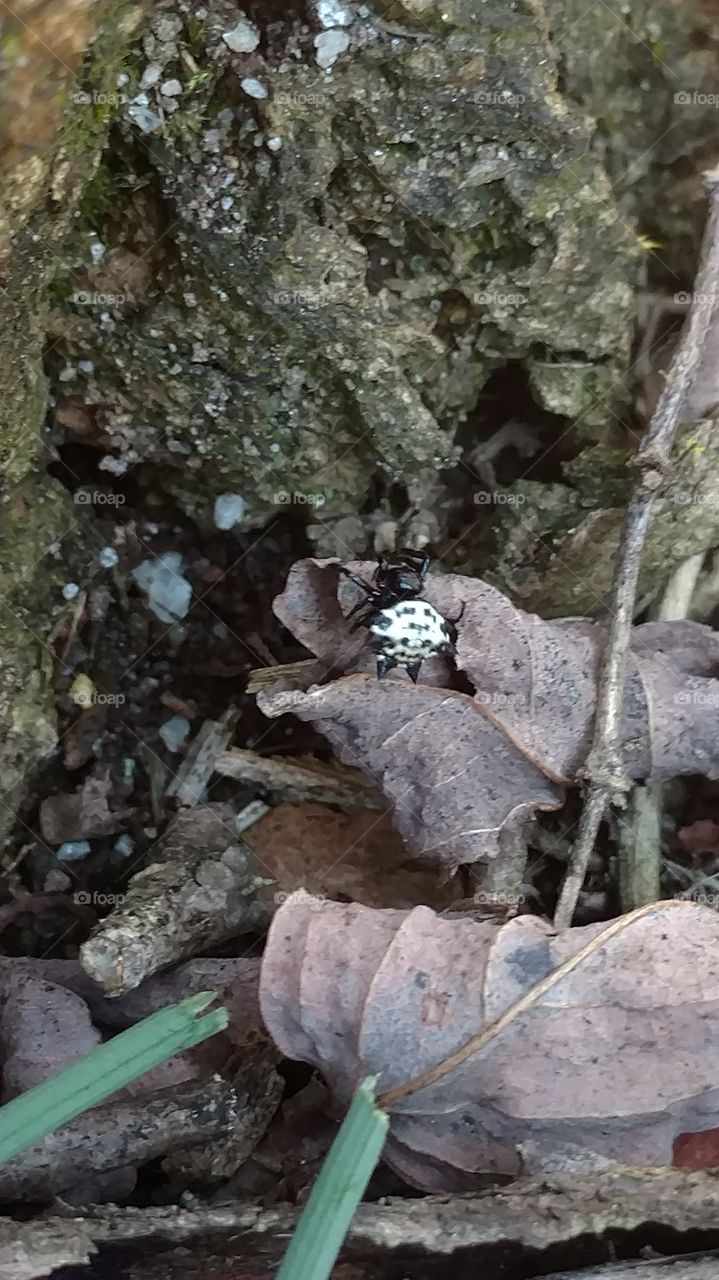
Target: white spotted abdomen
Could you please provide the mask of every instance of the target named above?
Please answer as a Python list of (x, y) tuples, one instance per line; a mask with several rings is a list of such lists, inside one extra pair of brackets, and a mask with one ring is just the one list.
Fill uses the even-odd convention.
[(452, 647), (452, 636), (447, 622), (433, 606), (424, 600), (417, 599), (401, 602), (379, 611), (368, 628), (373, 640), (373, 648), (380, 649), (384, 656), (393, 658), (398, 662), (423, 660), (435, 654), (449, 651)]

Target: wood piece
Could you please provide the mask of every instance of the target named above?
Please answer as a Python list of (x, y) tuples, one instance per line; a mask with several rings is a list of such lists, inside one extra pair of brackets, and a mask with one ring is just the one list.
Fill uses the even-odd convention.
[(180, 806), (192, 806), (200, 803), (205, 799), (208, 783), (214, 771), (216, 758), (228, 744), (232, 736), (232, 725), (226, 718), (218, 722), (206, 720), (191, 743), (182, 763), (167, 788), (166, 795), (175, 798)]
[(227, 937), (261, 928), (269, 922), (268, 908), (256, 898), (256, 892), (268, 879), (251, 849), (234, 833), (234, 812), (230, 805), (216, 804), (181, 811), (169, 827), (159, 847), (158, 860), (134, 876), (129, 882), (123, 901), (98, 925), (79, 952), (85, 972), (109, 995), (118, 996), (138, 986), (148, 976), (173, 963), (196, 954)]
[(145, 1162), (190, 1144), (239, 1133), (248, 1110), (246, 1093), (223, 1079), (162, 1090), (153, 1096), (102, 1105), (84, 1113), (17, 1155), (0, 1168), (0, 1199), (5, 1200), (45, 1200), (94, 1175)]
[(279, 757), (264, 757), (253, 751), (234, 748), (219, 754), (214, 767), (218, 773), (255, 785), (265, 791), (275, 802), (312, 801), (337, 806), (349, 812), (361, 809), (380, 809), (386, 807), (381, 796), (372, 783), (358, 770), (336, 763), (330, 766), (317, 761), (299, 763)]

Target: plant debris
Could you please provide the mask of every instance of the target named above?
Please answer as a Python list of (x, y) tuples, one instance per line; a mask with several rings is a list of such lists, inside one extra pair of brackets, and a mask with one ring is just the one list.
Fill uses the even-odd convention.
[(266, 911), (255, 895), (263, 874), (247, 845), (237, 836), (233, 828), (234, 812), (230, 805), (216, 804), (179, 812), (165, 834), (158, 859), (132, 877), (123, 901), (110, 916), (101, 921), (81, 950), (81, 961), (88, 974), (110, 995), (119, 995), (137, 986), (146, 977), (173, 962), (182, 959), (232, 935), (257, 929), (266, 917)]
[[(351, 635), (346, 615), (359, 593), (340, 576), (338, 564), (304, 559), (293, 567), (285, 590), (274, 603), (278, 618), (334, 673), (339, 665), (354, 672), (304, 689), (266, 688), (258, 692), (258, 704), (269, 717), (290, 712), (312, 723), (329, 739), (339, 760), (359, 766), (377, 783), (392, 806), (398, 828), (415, 854), (452, 872), (458, 865), (497, 857), (501, 830), (522, 815), (562, 806), (565, 788), (574, 784), (588, 749), (595, 706), (598, 657), (604, 637), (604, 625), (583, 620), (546, 621), (520, 610), (488, 583), (456, 575), (428, 576), (425, 596), (445, 617), (457, 619), (457, 668), (470, 682), (471, 694), (452, 686), (453, 674), (444, 658), (424, 663), (417, 686), (403, 676), (378, 679), (365, 673), (375, 659), (361, 639)], [(634, 628), (622, 723), (625, 766), (631, 778), (657, 781), (696, 772), (719, 777), (718, 680), (711, 675), (719, 661), (719, 636), (706, 625), (684, 621), (646, 624)], [(349, 566), (366, 576), (372, 566), (361, 563)]]
[[(379, 1075), (379, 1104), (391, 1107), (392, 1124), (383, 1159), (409, 1183), (427, 1190), (470, 1190), (488, 1173), (516, 1176), (573, 1167), (585, 1171), (608, 1163), (672, 1164), (674, 1143), (719, 1127), (719, 916), (688, 901), (659, 903), (613, 922), (556, 932), (539, 917), (524, 915), (503, 924), (440, 917), (424, 906), (410, 911), (373, 911), (357, 904), (311, 903), (296, 893), (279, 909), (271, 927), (261, 973), (261, 1008), (269, 1031), (285, 1053), (320, 1069), (344, 1105), (360, 1079)], [(661, 1044), (661, 1070), (657, 1069), (656, 1047)]]

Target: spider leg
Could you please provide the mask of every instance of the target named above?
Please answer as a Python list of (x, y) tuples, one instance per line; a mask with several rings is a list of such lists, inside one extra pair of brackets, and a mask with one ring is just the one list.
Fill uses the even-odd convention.
[(449, 624), (454, 627), (462, 618), (464, 614), (466, 606), (466, 602), (463, 601), (460, 611), (456, 618), (452, 619), (445, 619)]
[(393, 668), (398, 665), (395, 658), (386, 656), (379, 656), (377, 660), (377, 678), (380, 679), (389, 671)]
[(339, 566), (339, 571), (351, 580), (357, 586), (364, 590), (368, 595), (372, 595), (376, 589), (372, 585), (368, 583), (359, 575), (343, 566)]
[(416, 571), (421, 578), (425, 576), (428, 570), (430, 562), (429, 556), (424, 553), (415, 551), (408, 548), (401, 548), (401, 554), (409, 563), (415, 562), (418, 566)]
[(361, 611), (366, 609), (370, 602), (367, 600), (360, 600), (349, 612), (346, 616), (346, 620), (350, 619)]
[(356, 632), (359, 629), (368, 625), (374, 613), (374, 609), (372, 607), (368, 612), (364, 613), (359, 617), (355, 621), (350, 628), (350, 633)]

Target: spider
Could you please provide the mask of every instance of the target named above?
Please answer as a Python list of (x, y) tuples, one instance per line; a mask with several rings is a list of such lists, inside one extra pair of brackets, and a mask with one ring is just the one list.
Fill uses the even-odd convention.
[(403, 667), (415, 684), (423, 660), (438, 654), (455, 655), (455, 632), (452, 624), (421, 596), (430, 558), (422, 553), (404, 548), (399, 555), (390, 559), (383, 555), (378, 556), (378, 563), (370, 584), (357, 574), (342, 566), (340, 571), (366, 593), (367, 598), (359, 602), (350, 612), (348, 619), (357, 615), (351, 631), (367, 625), (371, 637), (370, 646), (377, 655), (377, 677), (381, 678), (394, 667)]

